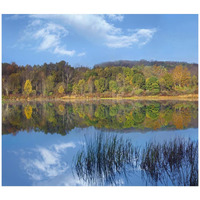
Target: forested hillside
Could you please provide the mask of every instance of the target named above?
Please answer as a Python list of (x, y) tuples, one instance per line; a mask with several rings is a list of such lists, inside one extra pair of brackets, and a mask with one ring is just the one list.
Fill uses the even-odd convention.
[(171, 62), (165, 62), (155, 61), (151, 62), (147, 61), (121, 61), (106, 63), (94, 66), (92, 69), (87, 67), (82, 67), (74, 68), (64, 61), (60, 61), (62, 62), (31, 66), (29, 65), (23, 66), (19, 66), (15, 63), (2, 63), (2, 92), (4, 98), (13, 97), (36, 97), (38, 96), (51, 98), (68, 95), (94, 97), (111, 97), (116, 96), (127, 97), (125, 96), (164, 95), (194, 94), (198, 92), (198, 65), (194, 64)]
[(181, 65), (184, 67), (188, 67), (190, 72), (191, 72), (191, 75), (198, 75), (198, 64), (194, 63), (181, 62), (169, 61), (150, 61), (144, 60), (136, 61), (122, 60), (118, 60), (120, 61), (106, 62), (98, 64), (97, 64), (93, 67), (102, 66), (100, 67), (115, 66), (122, 66), (129, 67), (146, 66), (163, 66), (169, 70), (173, 70), (176, 66)]

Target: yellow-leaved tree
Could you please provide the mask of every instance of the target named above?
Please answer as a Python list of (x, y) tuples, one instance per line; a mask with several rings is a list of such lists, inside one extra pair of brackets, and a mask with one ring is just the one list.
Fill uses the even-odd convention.
[(189, 86), (191, 78), (191, 76), (190, 72), (186, 66), (184, 69), (182, 65), (178, 65), (180, 66), (176, 66), (172, 73), (173, 79), (175, 86), (177, 85), (182, 87), (187, 86)]
[(32, 85), (30, 80), (26, 80), (24, 87), (24, 93), (29, 96), (32, 92)]
[(61, 84), (58, 89), (58, 92), (61, 94), (65, 93), (64, 92), (64, 88)]

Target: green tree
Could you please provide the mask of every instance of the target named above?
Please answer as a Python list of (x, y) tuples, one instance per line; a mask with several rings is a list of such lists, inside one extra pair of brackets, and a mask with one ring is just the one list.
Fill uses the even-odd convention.
[(119, 87), (123, 87), (124, 85), (124, 78), (123, 74), (119, 73), (116, 78), (117, 83)]
[(94, 82), (97, 92), (102, 93), (105, 91), (105, 78), (100, 78), (99, 80), (95, 80)]
[(82, 79), (80, 81), (79, 79), (78, 86), (81, 96), (84, 92), (85, 86), (85, 81), (86, 80)]
[(197, 76), (193, 75), (191, 81), (191, 86), (196, 88), (198, 85), (198, 81)]
[(72, 88), (72, 93), (76, 95), (79, 94), (79, 88), (78, 84), (74, 83), (73, 87)]
[(32, 85), (30, 81), (31, 80), (26, 80), (24, 87), (24, 93), (29, 96), (31, 94), (32, 90)]
[(68, 87), (66, 89), (67, 93), (72, 93), (73, 91), (73, 87), (71, 83), (68, 83), (66, 87)]
[(134, 87), (139, 88), (145, 89), (145, 78), (143, 74), (139, 73), (135, 73), (133, 76), (132, 82)]
[(162, 81), (163, 85), (163, 88), (170, 91), (171, 89), (172, 91), (173, 83), (174, 85), (173, 80), (172, 74), (171, 74), (167, 72), (167, 74), (166, 72), (162, 78), (163, 78), (163, 83)]
[(154, 94), (158, 94), (160, 91), (160, 87), (159, 82), (157, 77), (151, 76), (153, 77), (147, 78), (146, 83), (146, 89), (150, 91), (150, 92)]
[(109, 81), (109, 90), (114, 93), (116, 93), (118, 90), (119, 89), (117, 85), (117, 82), (113, 80)]
[(53, 81), (55, 81), (55, 77), (51, 75), (49, 75), (46, 80), (46, 94), (49, 95), (51, 91), (52, 93), (53, 91), (55, 82)]
[(21, 89), (20, 80), (20, 74), (18, 73), (13, 73), (9, 76), (8, 80), (9, 84), (9, 88), (12, 92), (14, 94), (18, 94), (20, 89)]

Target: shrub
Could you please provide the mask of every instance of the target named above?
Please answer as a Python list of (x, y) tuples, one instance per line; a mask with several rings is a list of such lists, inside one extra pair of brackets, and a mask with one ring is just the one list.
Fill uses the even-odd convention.
[(53, 94), (53, 92), (49, 92), (48, 96), (54, 95)]
[(143, 93), (145, 91), (142, 89), (138, 89), (134, 91), (135, 96), (136, 95), (139, 95)]

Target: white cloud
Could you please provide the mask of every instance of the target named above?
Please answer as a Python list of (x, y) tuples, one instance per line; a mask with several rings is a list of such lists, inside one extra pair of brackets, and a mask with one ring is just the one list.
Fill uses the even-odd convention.
[(84, 52), (82, 52), (77, 55), (77, 56), (81, 57), (86, 55), (86, 53)]
[(122, 22), (124, 18), (124, 16), (120, 14), (111, 14), (107, 15), (109, 19), (111, 19), (113, 21), (118, 21)]
[[(40, 19), (54, 21), (61, 24), (65, 27), (65, 26), (69, 26), (69, 27), (74, 29), (77, 33), (89, 39), (94, 39), (109, 47), (116, 48), (129, 47), (135, 44), (141, 46), (146, 44), (150, 41), (157, 30), (155, 28), (149, 29), (135, 29), (133, 33), (129, 34), (125, 33), (122, 29), (115, 26), (107, 21), (105, 15), (31, 15), (32, 18), (36, 19)], [(106, 15), (110, 19), (113, 21), (122, 21), (124, 17), (123, 15)], [(132, 28), (131, 26), (130, 29)]]
[(117, 48), (128, 47), (132, 46), (133, 44), (144, 45), (148, 43), (152, 38), (154, 34), (156, 31), (156, 29), (139, 29), (135, 31), (136, 32), (132, 34), (127, 36), (126, 35), (112, 36), (108, 36), (108, 41), (107, 39), (106, 45), (109, 47)]
[(48, 34), (44, 36), (42, 41), (39, 47), (37, 48), (40, 50), (45, 50), (50, 48), (53, 47), (57, 48), (57, 47), (59, 44), (59, 37), (58, 39), (56, 35), (54, 35)]
[(104, 15), (81, 15), (79, 14), (75, 15), (69, 14), (71, 15), (33, 15), (31, 16), (37, 19), (56, 20), (63, 24), (68, 25), (71, 27), (72, 27), (78, 31), (80, 33), (86, 36), (92, 36), (105, 37), (108, 33), (117, 34), (121, 32), (121, 28), (117, 28), (113, 25), (109, 23), (105, 20)]
[(23, 35), (22, 41), (26, 40), (35, 41), (36, 45), (35, 49), (41, 51), (49, 51), (55, 54), (70, 56), (72, 56), (75, 54), (75, 50), (68, 50), (63, 46), (61, 46), (62, 42), (62, 38), (66, 37), (67, 36), (69, 32), (68, 31), (64, 26), (60, 25), (50, 22), (45, 23), (45, 22), (39, 19), (37, 19), (31, 21), (24, 32), (24, 37)]
[(54, 49), (54, 53), (57, 54), (65, 55), (69, 56), (73, 56), (75, 54), (75, 50), (70, 51), (63, 49), (65, 48), (59, 47), (58, 46)]

